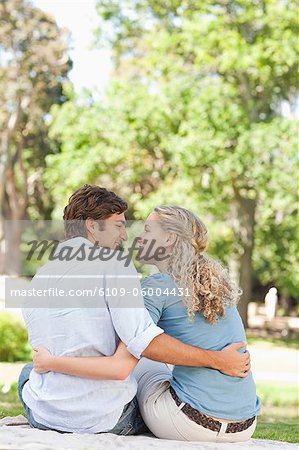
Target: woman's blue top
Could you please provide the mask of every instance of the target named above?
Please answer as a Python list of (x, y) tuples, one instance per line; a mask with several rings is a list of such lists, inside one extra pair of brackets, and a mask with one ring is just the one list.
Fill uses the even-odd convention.
[[(154, 321), (157, 325), (164, 329), (166, 333), (187, 344), (210, 350), (220, 350), (232, 343), (246, 341), (245, 331), (237, 309), (234, 305), (228, 307), (224, 318), (218, 318), (215, 325), (210, 324), (202, 314), (196, 313), (193, 322), (188, 317), (187, 309), (172, 278), (168, 274), (163, 273), (153, 275), (145, 279), (142, 284), (145, 305)], [(211, 368), (199, 367), (175, 366), (173, 372), (171, 384), (181, 401), (189, 404), (196, 409), (212, 417), (229, 420), (242, 421), (260, 414), (261, 402), (256, 393), (255, 383), (251, 373), (245, 378), (231, 377)]]

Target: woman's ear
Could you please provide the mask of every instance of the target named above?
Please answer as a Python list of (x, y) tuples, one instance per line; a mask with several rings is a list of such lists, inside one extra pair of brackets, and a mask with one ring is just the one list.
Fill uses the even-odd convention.
[(169, 247), (173, 245), (176, 241), (177, 235), (174, 233), (168, 233), (168, 236), (166, 240), (167, 247)]

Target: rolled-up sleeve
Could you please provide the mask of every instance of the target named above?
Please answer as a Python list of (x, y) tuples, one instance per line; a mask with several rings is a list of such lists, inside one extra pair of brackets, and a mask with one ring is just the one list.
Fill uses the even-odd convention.
[(155, 325), (146, 309), (137, 309), (124, 308), (126, 309), (118, 308), (111, 308), (110, 311), (114, 327), (119, 337), (125, 344), (129, 352), (134, 356), (139, 359), (144, 351), (155, 337), (163, 333), (164, 330)]
[(110, 287), (110, 292), (117, 294), (106, 298), (107, 303), (114, 328), (119, 337), (125, 344), (129, 352), (134, 356), (139, 359), (144, 351), (155, 337), (163, 333), (164, 330), (155, 325), (150, 315), (145, 307), (143, 298), (141, 291), (140, 278), (133, 264), (134, 263), (130, 263), (129, 267), (124, 267), (120, 264), (114, 268), (114, 277), (108, 276), (105, 281), (106, 292), (109, 292), (108, 288)]

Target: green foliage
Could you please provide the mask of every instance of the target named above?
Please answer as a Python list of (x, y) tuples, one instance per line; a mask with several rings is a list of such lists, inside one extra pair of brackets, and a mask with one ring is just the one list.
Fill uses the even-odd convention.
[[(267, 177), (267, 182), (264, 189), (260, 191), (260, 205), (258, 213), (258, 221), (259, 225), (256, 230), (256, 251), (254, 255), (254, 265), (261, 281), (265, 284), (275, 282), (276, 287), (282, 292), (299, 300), (299, 272), (293, 269), (298, 265), (299, 243), (297, 230), (298, 222), (298, 188), (293, 176), (298, 169), (298, 140), (295, 122), (289, 123), (277, 123), (277, 128), (272, 130), (271, 135), (272, 139), (280, 140), (280, 148), (279, 157), (273, 158), (272, 166)], [(280, 128), (281, 130), (280, 136), (277, 135)]]
[[(262, 283), (275, 282), (280, 291), (299, 298), (298, 284), (293, 270), (298, 252), (298, 241), (296, 231), (296, 184), (292, 182), (298, 167), (297, 140), (297, 125), (293, 116), (282, 117), (281, 106), (286, 101), (295, 108), (298, 91), (297, 65), (298, 55), (297, 38), (299, 27), (295, 6), (292, 2), (278, 3), (272, 0), (251, 3), (206, 1), (198, 3), (191, 2), (178, 6), (177, 1), (140, 0), (129, 8), (126, 1), (118, 2), (118, 8), (110, 8), (105, 1), (98, 0), (99, 11), (109, 11), (109, 23), (118, 24), (115, 34), (110, 39), (119, 63), (118, 74), (132, 83), (140, 80), (156, 98), (156, 103), (162, 102), (172, 126), (170, 131), (164, 127), (164, 147), (171, 156), (171, 164), (176, 167), (174, 177), (172, 172), (161, 178), (161, 184), (143, 203), (162, 198), (168, 181), (175, 191), (177, 180), (189, 187), (181, 192), (188, 203), (190, 192), (196, 192), (198, 210), (210, 213), (227, 222), (228, 229), (233, 228), (235, 242), (230, 249), (241, 256), (247, 247), (251, 247), (255, 272)], [(252, 231), (246, 218), (250, 212), (248, 201), (252, 202)], [(286, 36), (287, 50), (280, 47), (281, 36)], [(145, 29), (137, 28), (138, 19), (149, 24)]]
[[(299, 297), (298, 286), (293, 270), (298, 252), (296, 229), (296, 185), (293, 181), (298, 167), (296, 122), (294, 116), (298, 94), (297, 61), (298, 57), (297, 36), (299, 30), (294, 2), (277, 2), (273, 0), (250, 2), (189, 1), (183, 4), (174, 0), (139, 0), (135, 2), (98, 0), (97, 4), (100, 24), (97, 36), (100, 45), (109, 42), (114, 53), (116, 65), (113, 79), (104, 99), (99, 103), (90, 98), (84, 100), (74, 97), (62, 106), (52, 109), (51, 137), (62, 141), (61, 152), (47, 157), (46, 184), (55, 197), (60, 208), (55, 214), (61, 217), (62, 208), (72, 191), (86, 182), (102, 184), (117, 192), (130, 202), (129, 218), (144, 218), (156, 204), (180, 204), (197, 212), (210, 226), (211, 252), (227, 264), (233, 257), (239, 259), (241, 269), (243, 255), (249, 248), (249, 259), (245, 268), (264, 284), (273, 283), (286, 295)], [(282, 105), (289, 105), (290, 114), (282, 114)], [(65, 173), (71, 174), (66, 180)]]
[[(60, 29), (52, 17), (26, 0), (7, 0), (0, 3), (0, 161), (0, 241), (5, 240), (5, 249), (12, 259), (19, 259), (18, 247), (21, 233), (19, 221), (29, 218), (35, 219), (41, 217), (49, 219), (52, 207), (51, 193), (45, 190), (42, 181), (46, 155), (57, 150), (57, 142), (48, 140), (48, 126), (47, 119), (50, 107), (54, 104), (61, 104), (65, 99), (62, 92), (62, 82), (67, 79), (67, 74), (71, 67), (71, 62), (67, 54), (68, 46), (68, 36), (65, 30)], [(15, 225), (11, 228), (14, 235), (11, 241), (4, 233), (4, 220), (13, 220)], [(1, 273), (19, 273), (19, 268), (10, 269), (9, 263), (0, 268)], [(3, 259), (0, 254), (1, 264)]]
[(16, 319), (11, 315), (7, 313), (0, 313), (0, 334), (1, 338), (0, 343), (0, 361), (3, 362), (26, 361), (31, 361), (31, 348), (28, 342), (28, 336), (27, 331), (25, 327), (20, 320)]
[[(51, 136), (60, 139), (62, 143), (61, 153), (49, 156), (47, 160), (49, 168), (46, 175), (46, 184), (53, 190), (55, 197), (63, 202), (75, 188), (87, 182), (101, 182), (117, 191), (130, 200), (132, 210), (138, 210), (136, 206), (147, 192), (155, 191), (162, 178), (172, 170), (169, 158), (163, 142), (165, 129), (171, 128), (162, 102), (157, 108), (156, 98), (151, 96), (145, 87), (140, 84), (133, 91), (126, 83), (115, 82), (111, 87), (104, 102), (97, 104), (80, 105), (78, 99), (66, 103), (60, 108), (52, 108), (53, 118), (51, 129)], [(67, 169), (72, 175), (61, 185), (61, 176)], [(143, 107), (142, 102), (147, 103), (147, 108)], [(126, 102), (119, 100), (126, 98)]]

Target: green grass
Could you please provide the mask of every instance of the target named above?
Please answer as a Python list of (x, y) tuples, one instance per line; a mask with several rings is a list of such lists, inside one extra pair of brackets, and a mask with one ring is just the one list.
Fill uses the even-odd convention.
[(283, 385), (275, 383), (257, 383), (257, 393), (260, 397), (262, 401), (262, 414), (258, 419), (258, 423), (253, 438), (275, 440), (293, 443), (299, 443), (299, 411), (298, 390), (297, 386), (287, 385)]
[(275, 383), (257, 383), (257, 393), (262, 401), (262, 414), (258, 419), (258, 423), (253, 438), (275, 440), (293, 443), (299, 443), (299, 428), (298, 389), (296, 386), (288, 385), (283, 385)]
[(277, 408), (264, 408), (264, 412), (258, 419), (257, 428), (252, 438), (259, 439), (265, 439), (281, 441), (292, 443), (299, 443), (299, 413), (298, 408), (284, 408), (281, 407)]
[(15, 382), (11, 387), (10, 391), (4, 395), (1, 391), (3, 385), (2, 383), (2, 387), (0, 383), (0, 419), (7, 416), (16, 416), (21, 414), (25, 416), (25, 412), (23, 407), (19, 399), (19, 398), (17, 390), (17, 385)]

